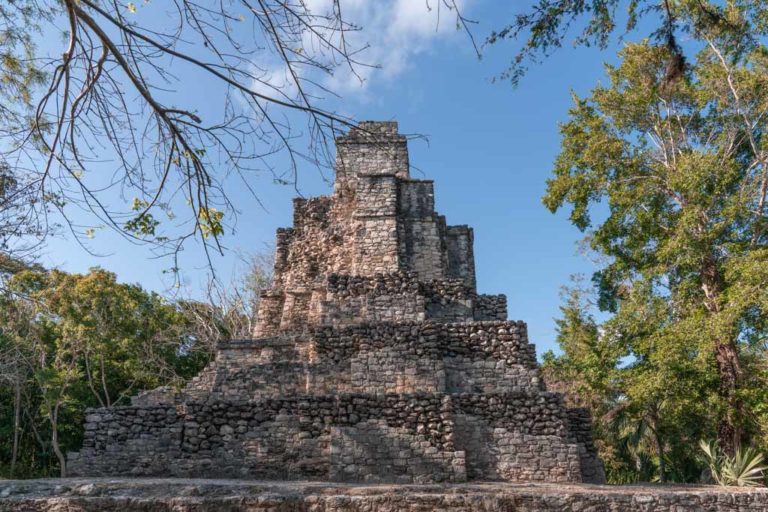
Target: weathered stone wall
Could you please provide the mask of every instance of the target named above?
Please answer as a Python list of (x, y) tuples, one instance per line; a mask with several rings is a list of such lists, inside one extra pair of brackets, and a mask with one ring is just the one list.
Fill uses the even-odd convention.
[[(570, 434), (559, 394), (522, 392), (487, 394), (347, 394), (272, 398), (244, 401), (222, 399), (163, 406), (130, 406), (88, 410), (83, 450), (70, 456), (69, 469), (72, 474), (110, 475), (203, 476), (294, 479), (345, 479), (349, 481), (392, 481), (421, 483), (447, 481), (464, 481), (468, 476), (515, 481), (580, 481), (580, 444)], [(472, 465), (465, 468), (466, 452)], [(353, 458), (360, 451), (365, 457)], [(484, 444), (478, 444), (478, 434)]]
[(355, 208), (352, 215), (352, 220), (355, 227), (355, 237), (352, 245), (353, 261), (351, 273), (357, 275), (370, 275), (397, 271), (400, 267), (397, 211), (398, 187), (396, 175), (371, 175), (359, 174), (357, 180), (357, 188), (355, 200)]
[(398, 126), (396, 122), (363, 122), (347, 134), (336, 139), (336, 178), (333, 191), (338, 195), (342, 195), (356, 189), (357, 176), (361, 174), (393, 174), (404, 179), (409, 178), (409, 161), (406, 137), (398, 133)]
[(505, 361), (491, 358), (483, 359), (470, 358), (462, 356), (454, 356), (443, 359), (446, 377), (445, 390), (451, 393), (478, 393), (543, 391), (544, 386), (537, 369), (514, 363), (510, 364)]
[(535, 347), (528, 342), (527, 327), (524, 322), (507, 321), (503, 322), (439, 323), (419, 323), (377, 324), (353, 326), (339, 329), (333, 328), (318, 328), (312, 335), (316, 357), (343, 358), (363, 350), (377, 349), (395, 345), (406, 346), (414, 355), (457, 356), (461, 355), (471, 358), (483, 359), (487, 357), (492, 357), (504, 361), (509, 364), (519, 364), (536, 367)]
[(331, 461), (330, 481), (378, 483), (382, 482), (411, 483), (462, 482), (466, 481), (464, 451), (441, 451), (421, 436), (409, 433), (406, 429), (388, 426), (383, 420), (372, 420), (358, 424), (355, 428), (337, 427), (332, 428), (330, 453)]
[[(476, 297), (472, 230), (466, 226), (447, 226), (444, 218), (435, 212), (433, 181), (409, 178), (406, 139), (398, 134), (396, 123), (365, 123), (338, 140), (338, 165), (334, 195), (294, 201), (293, 227), (279, 230), (277, 234), (274, 284), (261, 301), (258, 326), (254, 334), (258, 337), (302, 329), (306, 326), (330, 322), (334, 325), (381, 321), (419, 321), (432, 318), (453, 321), (504, 319), (507, 310), (480, 308), (475, 316), (473, 297)], [(446, 303), (412, 294), (378, 294), (375, 299), (359, 296), (336, 304), (337, 296), (327, 296), (326, 289), (331, 274), (373, 278), (378, 274), (399, 274), (417, 282), (457, 282), (468, 290), (468, 298)]]
[(489, 295), (483, 294), (476, 297), (473, 302), (474, 308), (473, 315), (475, 320), (481, 321), (500, 320), (505, 320), (507, 317), (507, 300), (506, 296), (502, 294), (496, 295)]
[(419, 392), (428, 392), (437, 393), (444, 392), (446, 388), (446, 374), (444, 362), (441, 358), (433, 357), (416, 357), (406, 346), (395, 346), (361, 352), (350, 359), (351, 388), (355, 391), (376, 394)]
[(476, 288), (475, 266), (474, 255), (474, 236), (472, 228), (466, 225), (446, 226), (446, 244), (448, 265), (447, 274), (449, 278), (456, 278), (463, 279), (466, 285), (474, 289)]
[[(572, 482), (580, 479), (581, 470), (578, 444), (564, 442), (562, 438), (537, 436), (525, 434), (502, 427), (494, 427), (482, 418), (470, 415), (461, 414), (456, 416), (455, 425), (456, 447), (466, 453), (466, 471), (468, 479), (523, 481)], [(488, 451), (488, 445), (495, 448)]]
[(87, 410), (83, 446), (80, 453), (68, 453), (68, 465), (73, 475), (81, 474), (96, 475), (120, 474), (125, 475), (162, 475), (167, 469), (182, 457), (182, 421), (176, 407), (172, 405), (152, 406), (118, 406), (116, 408)]
[(589, 410), (585, 408), (570, 408), (566, 410), (570, 437), (577, 441), (580, 447), (580, 462), (583, 481), (591, 483), (600, 483), (605, 482), (605, 473), (603, 465), (598, 456), (597, 449), (593, 442), (592, 429), (592, 419)]
[(522, 322), (477, 322), (469, 324), (451, 324), (407, 323), (360, 325), (343, 328), (318, 328), (303, 334), (286, 335), (269, 339), (233, 341), (218, 347), (215, 361), (187, 386), (185, 393), (192, 397), (209, 396), (220, 398), (289, 396), (298, 394), (369, 393), (377, 394), (422, 392), (483, 393), (544, 390), (535, 361), (535, 348), (528, 343), (526, 325)]
[[(370, 438), (372, 425), (386, 426), (391, 429), (388, 434), (391, 442), (402, 446), (413, 457), (422, 453), (426, 465), (447, 457), (433, 457), (437, 452), (453, 452), (451, 441), (447, 437), (450, 422), (441, 411), (441, 397), (436, 395), (339, 395), (318, 397), (277, 398), (254, 401), (227, 401), (189, 402), (183, 405), (159, 407), (118, 407), (88, 411), (84, 444), (81, 452), (70, 455), (69, 468), (72, 474), (108, 475), (201, 476), (326, 480), (332, 475), (349, 470), (341, 468), (332, 469), (332, 463), (342, 464), (344, 459), (332, 459), (330, 447), (335, 427), (344, 427), (343, 434), (361, 439)], [(413, 458), (414, 469), (419, 461)], [(379, 462), (395, 464), (394, 460)]]
[(328, 276), (323, 300), (319, 304), (319, 324), (337, 326), (382, 322), (408, 322), (430, 320), (440, 322), (465, 322), (475, 320), (505, 320), (507, 316), (507, 304), (505, 295), (479, 295), (462, 279), (435, 279), (423, 282), (415, 272), (398, 271), (370, 276), (332, 274)]

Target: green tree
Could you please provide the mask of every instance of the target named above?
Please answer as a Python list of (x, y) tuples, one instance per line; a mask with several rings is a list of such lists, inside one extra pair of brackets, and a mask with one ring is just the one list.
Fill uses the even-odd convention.
[(544, 361), (545, 376), (550, 387), (564, 392), (574, 404), (592, 409), (595, 425), (596, 445), (605, 464), (608, 479), (612, 484), (654, 480), (693, 481), (698, 479), (701, 467), (691, 449), (700, 439), (711, 435), (710, 396), (715, 388), (716, 379), (706, 358), (697, 355), (688, 339), (668, 330), (673, 326), (667, 300), (652, 293), (651, 289), (640, 283), (634, 283), (635, 288), (626, 291), (616, 315), (598, 323), (591, 313), (595, 306), (588, 291), (580, 287), (570, 290), (557, 323), (561, 355), (547, 354)]
[(207, 362), (209, 354), (188, 343), (187, 322), (176, 305), (135, 285), (118, 283), (114, 274), (100, 269), (93, 269), (87, 274), (69, 274), (64, 272), (29, 270), (18, 272), (10, 278), (0, 305), (0, 389), (12, 391), (0, 393), (0, 408), (13, 412), (0, 419), (0, 431), (7, 432), (11, 443), (0, 442), (0, 469), (14, 475), (46, 475), (57, 467), (62, 476), (66, 474), (65, 453), (80, 446), (84, 408), (125, 404), (132, 394), (164, 384), (178, 385), (196, 373)]
[[(670, 81), (667, 71), (670, 48), (645, 42), (629, 45), (620, 53), (622, 65), (607, 67), (609, 84), (596, 87), (588, 98), (575, 98), (569, 121), (562, 126), (562, 147), (543, 202), (553, 211), (570, 204), (572, 223), (582, 230), (590, 230), (590, 247), (610, 260), (595, 276), (601, 308), (616, 314), (615, 329), (633, 339), (630, 353), (639, 363), (650, 363), (646, 382), (658, 381), (656, 400), (664, 400), (665, 387), (675, 383), (668, 378), (711, 365), (716, 377), (718, 439), (725, 450), (732, 453), (744, 434), (753, 434), (756, 426), (744, 401), (764, 384), (755, 368), (758, 358), (746, 356), (765, 340), (768, 241), (765, 205), (768, 182), (768, 146), (763, 138), (768, 98), (768, 53), (763, 45), (742, 41), (715, 30), (698, 34), (705, 45), (682, 75)], [(674, 364), (678, 366), (671, 375), (659, 371)], [(655, 397), (653, 388), (644, 392)]]

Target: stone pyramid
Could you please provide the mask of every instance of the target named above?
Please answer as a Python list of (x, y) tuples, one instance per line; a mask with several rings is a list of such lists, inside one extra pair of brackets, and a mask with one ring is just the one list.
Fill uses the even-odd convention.
[(406, 139), (392, 122), (365, 122), (337, 139), (337, 170), (333, 195), (294, 201), (294, 227), (278, 230), (273, 285), (260, 300), (259, 323), (252, 340), (235, 340), (219, 345), (214, 360), (181, 392), (161, 388), (135, 397), (130, 406), (88, 410), (83, 449), (68, 458), (72, 475), (121, 475), (423, 483), (486, 480), (556, 482), (603, 482), (603, 470), (592, 441), (590, 418), (585, 410), (567, 408), (559, 394), (546, 392), (524, 322), (507, 320), (506, 296), (477, 294), (471, 227), (449, 225), (434, 209), (433, 181), (411, 179)]

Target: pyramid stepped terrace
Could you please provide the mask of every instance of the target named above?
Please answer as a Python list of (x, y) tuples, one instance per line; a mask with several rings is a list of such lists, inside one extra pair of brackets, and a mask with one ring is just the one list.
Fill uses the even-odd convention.
[(214, 360), (181, 391), (161, 387), (133, 398), (131, 405), (88, 410), (83, 449), (69, 455), (70, 474), (86, 476), (160, 476), (384, 483), (425, 483), (478, 481), (600, 483), (605, 477), (592, 440), (590, 415), (584, 410), (567, 408), (560, 394), (546, 391), (524, 321), (508, 321), (506, 296), (477, 293), (472, 229), (465, 225), (450, 225), (435, 211), (433, 181), (410, 178), (407, 142), (394, 122), (364, 122), (337, 139), (336, 176), (332, 195), (294, 201), (293, 228), (278, 229), (273, 283), (259, 301), (259, 321), (252, 339), (227, 341), (218, 345)]

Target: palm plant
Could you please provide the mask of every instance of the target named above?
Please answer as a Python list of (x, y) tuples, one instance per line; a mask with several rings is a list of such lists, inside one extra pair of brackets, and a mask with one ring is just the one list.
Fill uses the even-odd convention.
[(703, 452), (712, 477), (720, 486), (758, 487), (762, 485), (766, 466), (761, 465), (764, 459), (763, 455), (752, 448), (737, 448), (733, 456), (729, 456), (721, 451), (716, 442), (707, 442), (700, 440), (700, 447)]
[(648, 404), (645, 409), (637, 407), (624, 400), (622, 400), (602, 418), (609, 431), (619, 456), (626, 460), (634, 470), (628, 481), (656, 481), (665, 484), (669, 471), (667, 464), (667, 455), (664, 442), (660, 434), (659, 423), (659, 404), (655, 402)]

